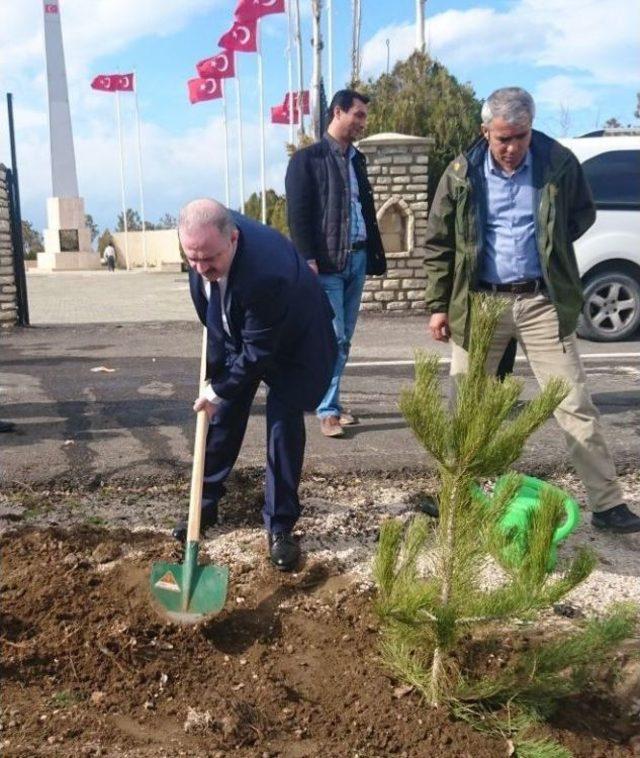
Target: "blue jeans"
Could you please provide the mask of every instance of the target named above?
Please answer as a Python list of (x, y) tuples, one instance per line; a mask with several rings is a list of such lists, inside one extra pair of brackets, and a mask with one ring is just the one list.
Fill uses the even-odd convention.
[(352, 337), (355, 329), (366, 275), (367, 254), (365, 250), (358, 250), (350, 253), (343, 271), (339, 273), (319, 274), (318, 279), (328, 297), (334, 312), (333, 325), (338, 345), (338, 354), (331, 382), (327, 391), (316, 411), (318, 417), (339, 416), (342, 410), (339, 399), (341, 377), (348, 359)]

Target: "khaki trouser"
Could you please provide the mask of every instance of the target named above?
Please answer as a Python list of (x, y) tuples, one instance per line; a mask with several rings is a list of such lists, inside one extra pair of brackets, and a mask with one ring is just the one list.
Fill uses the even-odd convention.
[[(544, 294), (513, 295), (500, 293), (509, 303), (499, 322), (487, 357), (486, 372), (494, 375), (510, 338), (516, 337), (539, 384), (544, 385), (549, 378), (555, 376), (565, 378), (573, 388), (553, 414), (565, 434), (570, 459), (586, 490), (590, 507), (594, 512), (603, 511), (620, 504), (623, 500), (612, 457), (603, 435), (599, 414), (592, 402), (586, 383), (586, 379), (577, 348), (575, 334), (560, 341), (558, 335), (558, 321), (555, 308)], [(454, 379), (467, 370), (468, 353), (460, 346), (452, 344), (451, 375)]]

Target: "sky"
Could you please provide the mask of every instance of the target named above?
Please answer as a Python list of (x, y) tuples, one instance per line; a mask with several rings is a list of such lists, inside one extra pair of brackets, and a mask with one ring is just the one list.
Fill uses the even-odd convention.
[[(231, 27), (235, 0), (59, 0), (80, 196), (100, 228), (114, 228), (121, 205), (120, 159), (113, 94), (93, 91), (89, 84), (95, 75), (136, 70), (141, 131), (145, 217), (153, 223), (166, 213), (176, 215), (181, 205), (197, 196), (225, 198), (222, 100), (189, 105), (186, 82), (196, 75), (195, 63), (218, 52), (217, 39)], [(536, 127), (554, 136), (574, 136), (593, 130), (613, 116), (624, 124), (636, 123), (633, 114), (640, 85), (640, 3), (632, 0), (426, 0), (425, 38), (429, 53), (462, 82), (469, 82), (480, 99), (502, 86), (519, 85), (529, 89), (537, 103)], [(10, 165), (4, 92), (13, 93), (22, 214), (40, 230), (46, 225), (46, 199), (51, 193), (51, 183), (42, 0), (0, 0), (0, 162)], [(379, 75), (396, 61), (408, 57), (415, 45), (415, 0), (362, 0), (362, 79)], [(241, 86), (245, 197), (260, 188), (260, 133), (257, 57), (251, 53), (236, 54)], [(286, 14), (266, 16), (261, 22), (265, 111), (282, 101), (288, 86)], [(140, 211), (134, 94), (121, 94), (126, 205)], [(350, 76), (351, 0), (333, 0), (333, 89), (344, 87)], [(266, 125), (266, 185), (282, 192), (287, 159), (288, 126)], [(238, 123), (235, 85), (227, 88), (232, 207), (239, 205)], [(311, 79), (311, 0), (301, 0), (305, 86)], [(325, 81), (328, 77), (327, 11), (323, 15)], [(294, 51), (294, 83), (297, 76)]]

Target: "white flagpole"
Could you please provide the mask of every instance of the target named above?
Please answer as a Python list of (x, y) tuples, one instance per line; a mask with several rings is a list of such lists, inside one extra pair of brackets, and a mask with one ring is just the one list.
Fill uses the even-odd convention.
[[(294, 144), (295, 135), (294, 130), (294, 112), (293, 89), (292, 54), (292, 27), (291, 0), (287, 0), (288, 28), (288, 37), (286, 50), (288, 74), (289, 111), (289, 143)], [(301, 103), (298, 107), (301, 108)]]
[(304, 83), (303, 68), (303, 56), (301, 38), (301, 30), (300, 7), (299, 0), (295, 0), (296, 6), (296, 12), (295, 23), (296, 25), (295, 38), (297, 50), (298, 68), (298, 76), (297, 80), (298, 86), (298, 99), (300, 104), (299, 113), (300, 134), (304, 136), (305, 132), (304, 112), (302, 107)]
[(239, 170), (239, 209), (241, 213), (244, 213), (244, 176), (243, 153), (242, 115), (241, 100), (240, 79), (238, 70), (236, 70), (237, 111), (238, 129), (238, 148)]
[(130, 269), (128, 249), (128, 229), (126, 211), (125, 186), (124, 173), (124, 161), (123, 144), (121, 124), (119, 91), (116, 91), (116, 104), (117, 126), (119, 140), (120, 158), (121, 195), (124, 231), (125, 237), (125, 266), (126, 270)]
[(223, 116), (224, 138), (225, 166), (225, 203), (228, 208), (230, 205), (230, 175), (229, 160), (228, 141), (228, 129), (227, 110), (226, 97), (224, 83), (220, 82), (223, 89)]
[(138, 167), (139, 189), (140, 202), (142, 225), (142, 236), (143, 258), (144, 270), (148, 268), (146, 236), (146, 227), (143, 186), (142, 153), (141, 146), (141, 134), (137, 86), (137, 74), (135, 70), (133, 71), (134, 82), (135, 110), (136, 116), (137, 140), (138, 156)]
[(260, 162), (261, 184), (261, 215), (262, 223), (266, 225), (267, 219), (266, 196), (265, 161), (265, 134), (264, 111), (264, 94), (263, 71), (263, 60), (261, 48), (260, 29), (260, 22), (258, 21), (256, 25), (258, 65), (259, 91), (259, 110), (260, 132)]
[(328, 42), (328, 74), (329, 96), (330, 100), (333, 96), (334, 92), (333, 87), (333, 29), (332, 12), (333, 0), (328, 0), (327, 4), (328, 26), (327, 30)]

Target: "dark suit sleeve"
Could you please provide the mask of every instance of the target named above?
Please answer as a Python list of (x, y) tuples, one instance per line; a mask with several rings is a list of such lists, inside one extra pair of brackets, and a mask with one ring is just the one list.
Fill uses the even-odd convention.
[(263, 377), (273, 360), (280, 341), (287, 312), (286, 288), (282, 282), (273, 281), (261, 287), (260, 292), (249, 297), (245, 306), (244, 324), (241, 333), (241, 349), (232, 364), (228, 366), (213, 379), (212, 386), (217, 395), (228, 400), (233, 399), (257, 379)]
[(288, 223), (292, 241), (300, 254), (306, 259), (314, 259), (316, 255), (316, 228), (318, 215), (316, 209), (316, 205), (318, 201), (318, 187), (310, 169), (308, 153), (302, 150), (295, 153), (290, 159), (285, 178)]

